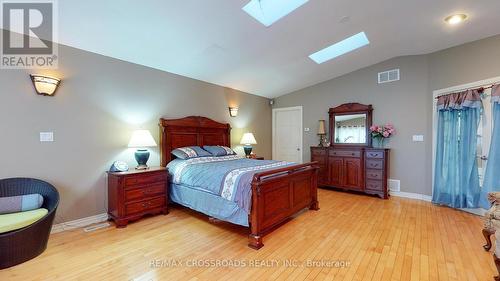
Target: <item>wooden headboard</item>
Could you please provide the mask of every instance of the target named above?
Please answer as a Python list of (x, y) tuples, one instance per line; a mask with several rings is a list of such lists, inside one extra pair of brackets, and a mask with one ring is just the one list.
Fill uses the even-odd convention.
[(192, 146), (217, 145), (230, 146), (230, 132), (231, 128), (228, 123), (220, 123), (205, 117), (197, 116), (191, 116), (179, 119), (167, 119), (161, 118), (159, 122), (160, 132), (160, 148), (161, 166), (166, 166), (173, 158), (171, 151), (179, 147)]

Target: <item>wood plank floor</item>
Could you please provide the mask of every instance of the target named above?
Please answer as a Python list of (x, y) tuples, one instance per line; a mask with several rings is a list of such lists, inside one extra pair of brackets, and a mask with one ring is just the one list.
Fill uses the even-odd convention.
[(304, 212), (274, 232), (264, 238), (265, 247), (258, 251), (246, 247), (246, 229), (226, 223), (211, 223), (205, 216), (181, 207), (173, 207), (169, 215), (147, 218), (131, 224), (125, 229), (108, 228), (89, 233), (78, 230), (69, 231), (52, 235), (46, 252), (34, 260), (0, 272), (0, 280), (345, 280), (492, 280), (495, 270), (491, 255), (483, 250), (482, 225), (479, 217), (445, 207), (438, 207), (426, 202), (393, 197), (387, 201), (372, 197), (319, 189), (320, 211)]

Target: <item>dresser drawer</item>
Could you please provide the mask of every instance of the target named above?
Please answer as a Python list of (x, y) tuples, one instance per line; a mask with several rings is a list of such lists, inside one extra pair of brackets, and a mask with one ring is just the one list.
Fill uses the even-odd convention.
[(153, 185), (140, 187), (140, 188), (126, 190), (125, 193), (125, 201), (127, 202), (145, 199), (149, 197), (153, 197), (158, 195), (165, 194), (166, 188), (166, 184), (165, 182), (161, 182)]
[(366, 162), (366, 169), (383, 169), (384, 167), (384, 161), (382, 160), (367, 159)]
[(314, 156), (324, 156), (326, 155), (328, 150), (326, 149), (312, 148), (311, 151), (311, 155)]
[(166, 200), (165, 196), (160, 196), (162, 197), (158, 197), (151, 199), (135, 203), (130, 203), (125, 205), (125, 209), (126, 215), (128, 215), (143, 212), (152, 209), (159, 208), (165, 206)]
[(352, 150), (331, 150), (329, 154), (330, 156), (347, 157), (354, 157), (359, 158), (361, 157), (361, 153), (360, 151)]
[(382, 151), (366, 151), (366, 158), (377, 159), (383, 159), (384, 157), (384, 152)]
[(160, 182), (161, 181), (166, 181), (167, 173), (150, 173), (152, 174), (146, 176), (144, 175), (140, 176), (136, 176), (126, 177), (124, 180), (124, 185), (127, 187), (131, 186), (147, 184)]
[(366, 179), (382, 180), (383, 176), (383, 171), (381, 170), (366, 169)]
[(375, 180), (367, 180), (366, 183), (366, 189), (373, 190), (382, 191), (384, 190), (384, 186), (383, 181)]

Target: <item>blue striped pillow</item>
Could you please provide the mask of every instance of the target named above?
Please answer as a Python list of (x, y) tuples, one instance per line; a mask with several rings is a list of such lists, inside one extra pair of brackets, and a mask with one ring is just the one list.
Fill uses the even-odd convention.
[(25, 195), (6, 197), (0, 197), (0, 214), (5, 214), (19, 212), (28, 211), (40, 208), (43, 203), (43, 197), (39, 194), (29, 194)]
[(201, 157), (211, 156), (211, 154), (205, 150), (198, 146), (189, 146), (191, 147), (187, 147), (177, 148), (172, 151), (172, 154), (176, 157), (182, 159), (187, 159)]
[(232, 155), (236, 154), (231, 148), (224, 146), (203, 146), (203, 148), (214, 156), (221, 156)]

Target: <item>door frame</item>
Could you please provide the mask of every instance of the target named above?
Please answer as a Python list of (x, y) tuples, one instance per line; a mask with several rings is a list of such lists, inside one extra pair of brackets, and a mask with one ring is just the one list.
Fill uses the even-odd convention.
[(300, 146), (299, 163), (303, 163), (303, 152), (304, 154), (303, 147), (303, 107), (301, 106), (296, 106), (292, 107), (274, 108), (272, 110), (272, 156), (273, 160), (275, 160), (276, 152), (276, 145), (275, 141), (276, 137), (275, 136), (276, 132), (275, 128), (276, 124), (276, 113), (278, 112), (294, 110), (299, 110), (300, 116), (300, 134), (299, 138), (300, 142)]
[(437, 129), (438, 117), (436, 108), (437, 106), (437, 97), (451, 93), (456, 92), (462, 91), (473, 88), (485, 87), (491, 85), (500, 83), (500, 76), (495, 77), (478, 81), (446, 88), (433, 91), (432, 112), (432, 184), (432, 192), (431, 198), (434, 191), (435, 169), (437, 138)]

